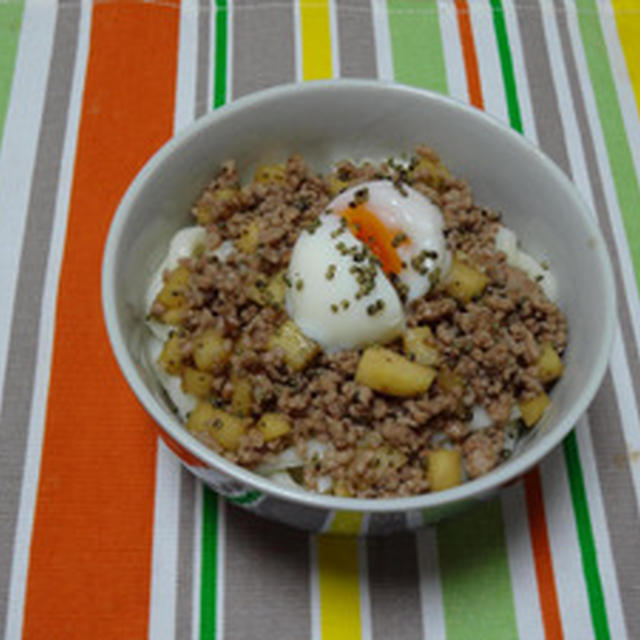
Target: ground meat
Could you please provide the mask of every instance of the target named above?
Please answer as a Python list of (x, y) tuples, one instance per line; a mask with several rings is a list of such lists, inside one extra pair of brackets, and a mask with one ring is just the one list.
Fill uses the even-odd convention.
[[(225, 368), (211, 375), (211, 402), (232, 412), (235, 380), (247, 381), (251, 390), (249, 417), (255, 422), (263, 413), (278, 412), (289, 418), (293, 429), (284, 436), (266, 441), (259, 429), (250, 425), (235, 450), (224, 449), (207, 431), (194, 434), (207, 445), (233, 462), (253, 469), (267, 456), (293, 446), (303, 456), (310, 438), (328, 444), (324, 457), (308, 463), (298, 475), (303, 485), (314, 491), (322, 479), (331, 478), (333, 494), (350, 496), (381, 497), (419, 494), (429, 490), (424, 461), (428, 452), (446, 445), (460, 448), (467, 477), (475, 478), (492, 470), (503, 459), (504, 429), (512, 420), (514, 406), (545, 391), (536, 370), (541, 345), (548, 342), (561, 354), (567, 341), (566, 321), (559, 308), (547, 299), (539, 285), (520, 270), (508, 265), (504, 254), (495, 250), (495, 236), (500, 224), (500, 213), (475, 205), (468, 184), (448, 174), (431, 148), (420, 146), (408, 167), (389, 161), (376, 165), (341, 162), (326, 179), (312, 172), (298, 155), (261, 173), (271, 176), (241, 186), (234, 161), (225, 162), (191, 210), (197, 221), (207, 228), (207, 244), (201, 255), (182, 261), (190, 273), (185, 316), (178, 328), (184, 339), (180, 350), (185, 364), (194, 367), (194, 340), (209, 329), (215, 329), (234, 347)], [(303, 371), (290, 371), (281, 349), (269, 347), (271, 336), (288, 318), (283, 306), (260, 299), (261, 286), (286, 268), (300, 230), (312, 224), (325, 209), (336, 191), (365, 181), (377, 179), (409, 184), (433, 200), (442, 209), (448, 247), (452, 255), (461, 254), (485, 273), (489, 281), (482, 295), (464, 304), (447, 293), (442, 283), (407, 307), (408, 327), (430, 327), (440, 359), (438, 380), (424, 394), (410, 398), (388, 397), (354, 381), (361, 353), (357, 349), (317, 355)], [(214, 253), (225, 241), (237, 245), (252, 223), (257, 235), (254, 250), (244, 252), (236, 247), (223, 263)], [(476, 431), (470, 426), (475, 406), (483, 406), (493, 425)], [(155, 301), (149, 312), (160, 320), (168, 308)], [(401, 340), (386, 346), (402, 354)]]

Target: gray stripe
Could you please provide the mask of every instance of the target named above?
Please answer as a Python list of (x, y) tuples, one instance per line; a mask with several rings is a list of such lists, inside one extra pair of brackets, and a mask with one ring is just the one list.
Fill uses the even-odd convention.
[(394, 514), (376, 513), (369, 516), (366, 533), (370, 535), (385, 535), (397, 532), (406, 531), (407, 527), (407, 517), (403, 514)]
[(373, 35), (373, 20), (370, 0), (337, 0), (338, 37), (340, 56), (340, 76), (347, 77), (375, 78), (377, 74), (375, 39)]
[[(226, 510), (225, 547), (225, 593), (224, 604), (225, 640), (256, 638), (305, 638), (309, 636), (310, 621), (309, 537), (305, 533), (279, 525), (252, 514), (236, 506), (229, 505)], [(232, 62), (232, 96), (235, 98), (278, 83), (289, 82), (295, 80), (293, 9), (291, 0), (267, 8), (241, 0), (236, 0), (233, 5)], [(269, 498), (258, 506), (267, 508)]]
[(619, 429), (609, 427), (620, 423), (621, 418), (617, 403), (611, 400), (615, 397), (611, 375), (608, 371), (603, 384), (589, 411), (589, 417), (598, 473), (603, 495), (603, 502), (607, 518), (612, 551), (616, 567), (619, 590), (625, 616), (629, 638), (640, 638), (640, 612), (637, 607), (640, 600), (640, 537), (638, 533), (638, 524), (640, 516), (629, 469), (630, 455)]
[(192, 473), (182, 466), (180, 477), (180, 496), (179, 517), (176, 602), (176, 639), (186, 639), (191, 638), (192, 632), (193, 595), (194, 548), (195, 526), (195, 500), (196, 480)]
[[(610, 428), (621, 423), (621, 416), (609, 371), (589, 414), (598, 474), (604, 497), (604, 505), (629, 637), (640, 638), (640, 613), (636, 605), (640, 600), (640, 584), (637, 578), (640, 573), (640, 539), (637, 532), (640, 515), (633, 485), (627, 448), (620, 428)], [(557, 14), (560, 39), (567, 66), (567, 73), (579, 128), (582, 133), (582, 140), (599, 223), (611, 255), (618, 289), (619, 315), (624, 343), (629, 350), (633, 348), (634, 340), (629, 309), (625, 298), (622, 294), (623, 287), (621, 273), (596, 156), (595, 148), (579, 83), (577, 68), (570, 41), (566, 15), (562, 9)], [(637, 356), (638, 349), (635, 344), (635, 353), (630, 353), (628, 360), (633, 380), (637, 406), (640, 406), (640, 362)]]
[(233, 4), (233, 54), (232, 95), (234, 99), (250, 93), (276, 85), (293, 81), (295, 77), (295, 64), (293, 10), (293, 0), (287, 0), (277, 4), (266, 3), (262, 6), (253, 0), (236, 0)]
[[(622, 430), (620, 412), (609, 369), (604, 381), (588, 412), (599, 479), (605, 499), (604, 505), (612, 548), (626, 620), (631, 637), (640, 637), (640, 620), (637, 609), (638, 584), (636, 578), (640, 569), (640, 540), (637, 534), (639, 517)], [(518, 8), (519, 21), (536, 122), (541, 146), (561, 167), (565, 172), (570, 173), (565, 136), (559, 115), (558, 97), (554, 88), (539, 6), (523, 2)], [(620, 268), (617, 261), (601, 178), (596, 161), (595, 149), (578, 80), (577, 71), (563, 7), (557, 4), (558, 27), (576, 114), (582, 135), (582, 140), (598, 218), (608, 246), (613, 257), (618, 292), (621, 288)], [(629, 323), (628, 309), (619, 294), (622, 327), (625, 344), (633, 347), (633, 337)], [(638, 364), (631, 356), (635, 376)]]
[(12, 323), (0, 421), (0, 485), (3, 489), (0, 504), (0, 623), (5, 620), (15, 532), (19, 503), (34, 385), (42, 295), (56, 202), (56, 193), (66, 128), (77, 43), (80, 12), (79, 2), (73, 0), (57, 13), (52, 54), (27, 215), (24, 241), (20, 264)]
[(305, 533), (270, 522), (232, 505), (228, 505), (226, 513), (225, 556), (225, 640), (246, 640), (250, 638), (307, 638), (310, 631), (309, 536)]
[(396, 536), (381, 538), (371, 538), (367, 544), (372, 638), (383, 640), (394, 638), (406, 640), (423, 638), (420, 597), (418, 587), (419, 581), (417, 552), (415, 534), (401, 534)]
[(200, 0), (198, 11), (198, 35), (197, 58), (196, 90), (195, 105), (195, 118), (200, 117), (208, 112), (212, 101), (209, 96), (209, 87), (211, 71), (210, 60), (210, 30), (212, 17), (210, 12), (208, 0)]

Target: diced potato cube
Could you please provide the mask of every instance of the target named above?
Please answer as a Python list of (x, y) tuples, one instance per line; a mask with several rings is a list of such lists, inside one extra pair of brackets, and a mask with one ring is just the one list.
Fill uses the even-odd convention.
[(462, 459), (460, 450), (455, 450), (439, 449), (441, 450), (431, 451), (427, 454), (427, 477), (431, 491), (438, 491), (450, 488), (461, 484), (462, 480)]
[(178, 335), (174, 333), (168, 338), (158, 359), (159, 364), (171, 375), (180, 375), (183, 367), (182, 360), (182, 352), (181, 348), (182, 342)]
[(445, 366), (438, 371), (436, 382), (439, 388), (446, 392), (451, 392), (458, 388), (462, 388), (464, 385), (464, 381), (459, 375), (454, 373), (452, 370)]
[(193, 395), (200, 398), (205, 398), (209, 396), (211, 392), (211, 388), (213, 380), (213, 375), (210, 373), (201, 371), (192, 367), (185, 367), (182, 373), (182, 390), (186, 393)]
[(185, 294), (189, 284), (190, 276), (189, 270), (183, 266), (179, 266), (170, 272), (161, 290), (156, 297), (156, 302), (160, 303), (167, 308), (176, 308), (185, 305)]
[(290, 420), (285, 415), (277, 413), (264, 413), (261, 417), (257, 424), (258, 430), (262, 433), (263, 437), (266, 442), (273, 440), (289, 433), (292, 429)]
[(271, 306), (280, 308), (284, 302), (287, 288), (286, 281), (286, 271), (282, 270), (268, 280), (264, 276), (260, 276), (250, 288), (247, 295), (253, 301), (263, 306)]
[(223, 337), (216, 329), (208, 329), (194, 340), (193, 357), (197, 368), (202, 371), (213, 372), (218, 372), (223, 369), (231, 357), (233, 346), (232, 341)]
[(232, 377), (232, 384), (233, 388), (231, 402), (231, 408), (233, 413), (242, 417), (248, 417), (251, 411), (253, 393), (250, 382), (246, 379), (236, 377)]
[(538, 376), (539, 380), (545, 384), (557, 379), (562, 375), (564, 368), (562, 361), (556, 351), (551, 344), (547, 342), (541, 346), (541, 352), (537, 364)]
[(405, 397), (427, 392), (436, 375), (436, 371), (432, 368), (417, 364), (398, 354), (386, 348), (374, 346), (366, 349), (360, 359), (357, 369), (355, 378), (357, 382), (377, 391), (391, 395)]
[(284, 163), (277, 163), (279, 164), (262, 165), (257, 168), (254, 176), (254, 180), (261, 183), (280, 182), (285, 181), (287, 173), (286, 166)]
[(407, 456), (397, 449), (388, 446), (384, 446), (375, 450), (374, 465), (375, 463), (376, 468), (382, 471), (389, 469), (396, 469), (404, 465), (407, 460)]
[(527, 427), (532, 427), (538, 422), (551, 402), (549, 396), (544, 392), (529, 400), (518, 402), (522, 420)]
[(178, 307), (168, 309), (164, 312), (160, 318), (160, 321), (165, 324), (178, 325), (182, 323), (186, 318), (188, 314), (188, 307), (185, 303), (185, 305)]
[[(442, 187), (445, 180), (450, 174), (447, 168), (441, 163), (428, 158), (421, 156), (415, 165), (411, 170), (409, 174), (410, 179), (422, 178), (430, 186), (438, 190)], [(428, 177), (423, 177), (428, 175)]]
[(259, 243), (259, 225), (258, 220), (254, 218), (248, 222), (242, 231), (240, 236), (235, 240), (235, 245), (238, 250), (246, 254), (252, 254), (257, 250)]
[(440, 358), (438, 350), (435, 346), (431, 329), (427, 326), (408, 329), (403, 336), (403, 349), (407, 355), (411, 360), (423, 365), (432, 366), (438, 365)]
[(273, 335), (270, 339), (267, 347), (271, 350), (278, 348), (284, 350), (284, 358), (287, 365), (294, 372), (303, 370), (311, 361), (320, 350), (317, 344), (303, 335), (297, 326), (293, 321), (289, 320), (282, 325)]
[(340, 497), (350, 497), (353, 495), (350, 489), (346, 480), (342, 479), (337, 479), (333, 485), (333, 495)]
[(446, 280), (445, 288), (450, 295), (465, 304), (472, 300), (475, 297), (481, 294), (489, 283), (489, 279), (484, 273), (460, 260), (454, 258), (451, 268)]
[(197, 433), (206, 432), (226, 449), (233, 450), (237, 449), (241, 436), (246, 432), (248, 425), (248, 421), (242, 418), (235, 416), (215, 407), (208, 402), (199, 402), (189, 416), (185, 427), (190, 431)]

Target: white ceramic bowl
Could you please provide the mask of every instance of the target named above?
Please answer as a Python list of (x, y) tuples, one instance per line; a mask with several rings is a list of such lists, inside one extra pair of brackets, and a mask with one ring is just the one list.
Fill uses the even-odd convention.
[[(220, 493), (262, 515), (317, 532), (333, 527), (349, 532), (376, 533), (405, 529), (432, 522), (490, 496), (541, 460), (569, 432), (592, 399), (603, 377), (610, 350), (615, 319), (614, 281), (604, 242), (590, 211), (565, 175), (545, 156), (522, 137), (481, 112), (435, 93), (372, 81), (329, 81), (278, 87), (239, 100), (197, 121), (160, 149), (144, 167), (126, 193), (114, 217), (105, 250), (102, 277), (103, 306), (109, 336), (120, 367), (135, 394), (160, 427), (160, 434), (191, 470)], [(150, 370), (141, 355), (145, 293), (151, 274), (161, 262), (173, 232), (189, 223), (188, 209), (222, 160), (236, 158), (242, 177), (248, 178), (257, 164), (281, 160), (293, 152), (300, 152), (313, 168), (324, 172), (335, 161), (346, 157), (383, 159), (424, 142), (435, 148), (454, 175), (470, 181), (476, 202), (503, 211), (505, 224), (516, 231), (526, 250), (538, 258), (548, 260), (558, 281), (559, 305), (568, 317), (569, 333), (565, 374), (553, 390), (551, 409), (517, 454), (486, 476), (446, 491), (413, 497), (375, 500), (331, 497), (284, 488), (226, 460), (189, 435), (168, 407)]]

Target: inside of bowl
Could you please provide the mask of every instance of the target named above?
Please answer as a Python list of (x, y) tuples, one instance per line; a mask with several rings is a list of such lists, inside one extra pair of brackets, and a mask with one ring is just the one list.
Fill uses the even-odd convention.
[(161, 262), (173, 232), (190, 222), (188, 210), (221, 161), (235, 157), (242, 175), (248, 178), (258, 163), (280, 160), (297, 151), (317, 171), (326, 171), (337, 159), (382, 159), (405, 152), (410, 153), (416, 144), (426, 143), (436, 150), (454, 175), (469, 180), (477, 203), (502, 211), (504, 223), (516, 232), (525, 250), (549, 264), (558, 281), (559, 305), (568, 318), (569, 342), (565, 358), (566, 374), (553, 391), (553, 404), (542, 426), (534, 431), (523, 449), (531, 448), (548, 430), (557, 428), (584, 394), (601, 364), (603, 333), (609, 325), (610, 303), (604, 249), (588, 220), (582, 202), (554, 166), (516, 135), (507, 133), (481, 114), (427, 94), (363, 86), (347, 90), (291, 91), (243, 103), (240, 109), (225, 110), (204, 120), (160, 153), (143, 172), (129, 195), (127, 216), (122, 228), (116, 263), (115, 282), (119, 328), (148, 388), (163, 401), (161, 392), (141, 354), (140, 345), (145, 293), (151, 274)]

